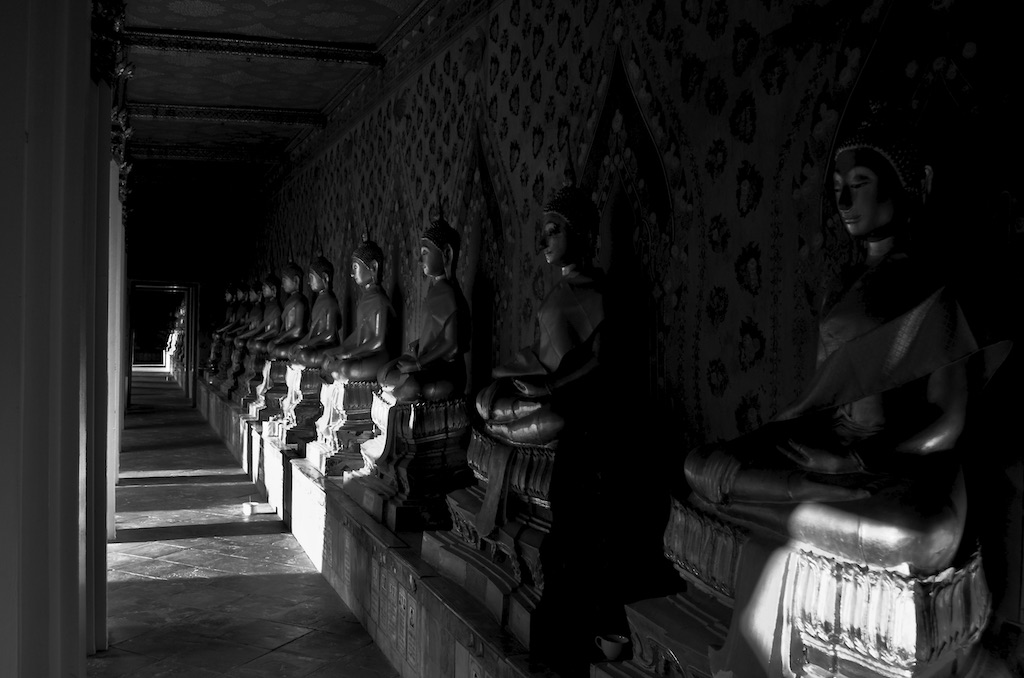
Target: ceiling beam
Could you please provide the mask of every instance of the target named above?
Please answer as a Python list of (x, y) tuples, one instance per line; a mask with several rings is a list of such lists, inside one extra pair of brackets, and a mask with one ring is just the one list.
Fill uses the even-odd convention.
[(269, 152), (265, 150), (250, 150), (243, 148), (207, 148), (187, 145), (145, 144), (130, 143), (128, 147), (128, 154), (131, 160), (157, 160), (174, 161), (178, 160), (208, 162), (225, 162), (268, 165), (280, 162), (284, 156), (279, 153)]
[(230, 34), (194, 32), (165, 29), (125, 28), (120, 35), (125, 44), (133, 48), (183, 52), (223, 53), (253, 57), (304, 59), (330, 62), (361, 64), (380, 66), (385, 62), (383, 56), (373, 45), (265, 38)]
[(287, 125), (307, 127), (324, 127), (327, 118), (318, 111), (263, 107), (255, 107), (165, 104), (161, 103), (131, 103), (128, 107), (131, 120), (168, 120), (229, 122), (255, 124)]

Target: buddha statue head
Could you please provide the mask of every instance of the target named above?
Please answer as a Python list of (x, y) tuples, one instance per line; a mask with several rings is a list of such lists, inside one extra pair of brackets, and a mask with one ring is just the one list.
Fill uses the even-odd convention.
[(334, 267), (325, 257), (319, 256), (310, 264), (309, 273), (309, 284), (313, 292), (317, 293), (330, 290), (334, 272)]
[(248, 293), (248, 286), (241, 282), (236, 282), (234, 286), (234, 297), (237, 302), (243, 302), (247, 299)]
[(592, 239), (598, 228), (599, 217), (597, 209), (590, 197), (581, 189), (570, 182), (555, 191), (544, 205), (543, 225), (545, 242), (545, 257), (548, 263), (562, 267), (575, 264), (589, 264), (593, 256), (592, 247)]
[(224, 302), (230, 304), (234, 299), (234, 290), (233, 285), (229, 284), (224, 287)]
[(362, 240), (352, 253), (352, 267), (351, 276), (360, 288), (380, 282), (383, 276), (384, 260), (384, 254), (381, 248), (373, 241), (369, 239), (368, 233), (364, 233)]
[(443, 277), (454, 280), (460, 243), (460, 237), (457, 231), (449, 225), (442, 215), (438, 214), (430, 223), (421, 236), (420, 260), (422, 264), (425, 275), (436, 278)]
[(248, 291), (247, 296), (248, 302), (255, 303), (260, 300), (262, 292), (262, 284), (257, 281), (253, 281), (250, 285)]
[(301, 267), (293, 261), (290, 261), (281, 269), (282, 279), (281, 283), (282, 289), (286, 294), (290, 294), (300, 289), (303, 273)]
[(836, 204), (845, 228), (856, 239), (876, 241), (899, 234), (910, 222), (923, 205), (931, 186), (932, 170), (923, 160), (910, 130), (901, 128), (887, 119), (885, 108), (876, 104), (862, 123), (837, 144), (833, 178)]
[(266, 299), (276, 298), (281, 285), (280, 279), (272, 273), (270, 273), (262, 280), (262, 296)]

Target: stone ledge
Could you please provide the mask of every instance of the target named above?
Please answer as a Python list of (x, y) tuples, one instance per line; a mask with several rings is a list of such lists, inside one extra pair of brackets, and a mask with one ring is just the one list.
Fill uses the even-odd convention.
[(505, 678), (558, 677), (546, 667), (531, 663), (526, 649), (503, 631), (489, 611), (461, 587), (441, 575), (419, 556), (421, 533), (395, 534), (366, 513), (342, 488), (341, 480), (324, 477), (307, 459), (293, 459), (292, 530), (329, 583), (354, 612), (403, 678), (492, 676)]

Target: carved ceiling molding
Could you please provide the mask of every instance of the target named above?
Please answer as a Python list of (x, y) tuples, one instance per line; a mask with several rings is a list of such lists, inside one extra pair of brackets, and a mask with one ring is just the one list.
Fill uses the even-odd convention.
[(275, 153), (262, 152), (249, 149), (233, 147), (229, 148), (205, 148), (187, 145), (141, 144), (132, 144), (129, 149), (132, 160), (181, 160), (207, 162), (222, 162), (271, 165), (280, 162), (280, 155)]
[(264, 38), (229, 34), (209, 33), (162, 29), (131, 28), (123, 31), (125, 42), (133, 48), (194, 53), (199, 52), (229, 54), (252, 57), (303, 59), (332, 62), (361, 64), (380, 66), (384, 64), (384, 56), (372, 45)]
[(129, 107), (130, 116), (138, 120), (155, 120), (210, 121), (309, 127), (322, 128), (326, 123), (326, 116), (317, 111), (261, 107), (219, 106), (205, 106), (152, 103), (132, 103)]

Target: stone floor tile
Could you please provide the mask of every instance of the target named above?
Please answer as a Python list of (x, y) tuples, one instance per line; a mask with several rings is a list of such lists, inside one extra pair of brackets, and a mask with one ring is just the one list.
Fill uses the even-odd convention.
[(267, 649), (250, 645), (246, 645), (217, 638), (206, 638), (196, 646), (186, 646), (170, 657), (181, 663), (222, 672), (249, 662), (267, 653)]
[[(138, 543), (116, 544), (123, 547), (120, 551), (127, 554), (152, 558), (162, 558), (181, 551), (186, 547), (180, 545), (167, 542), (136, 542)], [(108, 566), (111, 561), (108, 554)]]
[[(158, 661), (148, 666), (143, 670), (132, 674), (124, 678), (224, 678), (225, 674), (180, 662), (172, 658)], [(88, 678), (93, 678), (91, 672)]]
[(317, 630), (303, 636), (281, 648), (292, 653), (332, 661), (353, 655), (368, 645), (372, 644), (372, 640), (362, 627), (354, 628), (347, 634), (337, 634)]
[(254, 619), (250, 620), (241, 620), (224, 628), (219, 638), (233, 642), (260, 647), (270, 650), (276, 649), (312, 632), (309, 628), (281, 623), (263, 619)]
[(278, 649), (243, 665), (230, 670), (225, 674), (230, 678), (301, 678), (324, 666), (327, 662), (317, 658), (300, 655)]
[(108, 547), (108, 635), (112, 648), (89, 659), (88, 678), (301, 678), (308, 675), (376, 678), (396, 676), (363, 628), (307, 558), (300, 545), (275, 515), (243, 516), (240, 502), (262, 498), (212, 431), (174, 385), (158, 375), (135, 375), (123, 442), (120, 481), (117, 491), (117, 540)]
[(304, 678), (337, 678), (342, 675), (346, 678), (398, 678), (401, 673), (394, 669), (377, 646), (371, 644), (352, 654), (342, 659), (331, 662), (305, 676)]
[(117, 648), (112, 648), (96, 654), (88, 658), (86, 662), (86, 670), (89, 678), (124, 678), (144, 667), (150, 666), (157, 661), (154, 657), (136, 653)]

